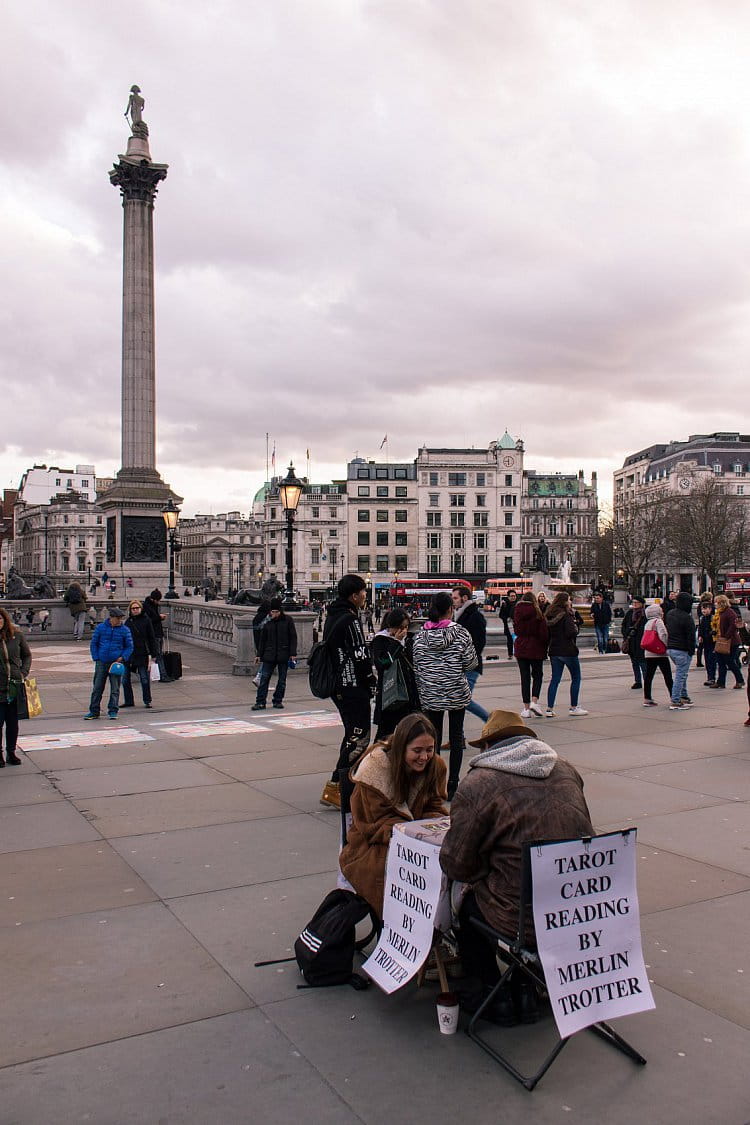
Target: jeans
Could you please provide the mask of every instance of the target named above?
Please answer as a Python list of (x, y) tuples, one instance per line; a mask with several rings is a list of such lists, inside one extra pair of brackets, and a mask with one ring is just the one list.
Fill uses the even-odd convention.
[[(472, 699), (465, 710), (481, 719), (484, 723), (489, 719), (489, 714), (481, 705), (476, 702)], [(478, 678), (481, 673), (476, 669), (466, 673), (466, 677), (473, 697), (474, 689)]]
[(702, 648), (707, 677), (708, 681), (716, 681), (717, 663), (718, 658), (715, 652), (713, 644), (706, 644), (705, 640)]
[(139, 676), (142, 691), (143, 703), (149, 705), (152, 701), (150, 675), (148, 665), (135, 668), (128, 667), (125, 674), (122, 678), (123, 696), (123, 703), (129, 705), (134, 705), (134, 698), (131, 680), (131, 673), (135, 673)]
[(569, 670), (571, 676), (570, 697), (571, 708), (578, 705), (581, 680), (580, 662), (578, 656), (550, 656), (552, 673), (547, 695), (547, 705), (551, 710), (554, 706), (557, 690), (565, 668)]
[(671, 666), (669, 660), (666, 656), (661, 656), (657, 657), (650, 657), (645, 659), (644, 686), (644, 700), (652, 700), (652, 685), (655, 674), (658, 668), (662, 673), (667, 690), (671, 695), (673, 687), (673, 680)]
[(89, 705), (89, 713), (98, 716), (100, 712), (100, 706), (107, 679), (109, 679), (110, 689), (108, 708), (108, 713), (116, 715), (119, 709), (119, 696), (121, 680), (121, 676), (109, 675), (110, 661), (96, 661), (94, 674), (93, 687)]
[[(630, 657), (634, 678), (634, 684), (640, 687), (642, 684), (646, 668), (646, 660), (641, 651), (637, 654), (630, 653)], [(631, 639), (631, 644), (634, 642)]]
[(668, 648), (667, 653), (675, 668), (673, 685), (671, 695), (671, 702), (677, 703), (684, 698), (688, 698), (687, 685), (687, 678), (692, 658), (692, 654), (682, 650)]
[(280, 704), (284, 699), (288, 668), (288, 660), (273, 662), (262, 661), (260, 669), (259, 678), (259, 684), (257, 689), (256, 704), (265, 705), (267, 697), (270, 680), (275, 668), (277, 672), (277, 681), (272, 700), (273, 704)]
[(520, 672), (522, 700), (526, 709), (532, 698), (537, 700), (540, 694), (543, 676), (543, 659), (531, 659), (520, 657), (516, 657)]
[(514, 644), (513, 635), (509, 625), (505, 624), (505, 635), (508, 654), (509, 659), (513, 657), (513, 650)]
[(333, 701), (339, 712), (344, 728), (344, 734), (340, 748), (338, 761), (332, 776), (334, 782), (338, 782), (338, 770), (348, 770), (359, 755), (367, 748), (369, 741), (371, 717), (371, 698), (368, 690), (357, 689), (345, 695), (341, 693), (333, 696)]
[(602, 653), (606, 653), (609, 638), (610, 626), (608, 624), (603, 626), (595, 626), (595, 630), (597, 646), (598, 651)]
[(740, 646), (736, 645), (731, 648), (730, 654), (716, 654), (716, 659), (718, 663), (718, 672), (717, 683), (722, 687), (726, 686), (727, 671), (731, 671), (734, 676), (736, 683), (740, 685), (744, 683), (741, 669), (739, 661)]
[[(448, 729), (450, 749), (449, 764), (449, 777), (448, 782), (449, 788), (454, 788), (458, 781), (463, 758), (464, 736), (464, 708), (448, 710)], [(442, 744), (444, 710), (425, 710), (425, 714), (436, 729), (438, 751)]]
[(73, 633), (74, 639), (79, 640), (83, 639), (87, 612), (80, 612), (75, 615), (74, 620)]
[(0, 702), (0, 750), (2, 746), (2, 728), (5, 727), (5, 748), (7, 756), (15, 754), (17, 743), (19, 725), (17, 705), (17, 700), (15, 699), (11, 702), (4, 701)]

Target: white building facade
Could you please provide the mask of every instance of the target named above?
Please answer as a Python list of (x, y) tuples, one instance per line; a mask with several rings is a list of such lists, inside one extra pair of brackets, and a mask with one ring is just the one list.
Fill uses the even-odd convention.
[(23, 473), (19, 487), (18, 500), (31, 506), (48, 504), (57, 494), (74, 493), (83, 500), (93, 503), (97, 500), (97, 484), (94, 465), (82, 464), (72, 469), (63, 469), (53, 466), (35, 465)]

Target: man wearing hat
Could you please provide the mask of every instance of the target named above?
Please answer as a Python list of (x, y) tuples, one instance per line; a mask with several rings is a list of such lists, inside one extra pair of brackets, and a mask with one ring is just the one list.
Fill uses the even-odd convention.
[[(481, 751), (469, 761), (469, 772), (459, 784), (451, 805), (451, 825), (440, 851), (440, 865), (451, 879), (470, 884), (459, 911), (459, 947), (465, 973), (478, 978), (484, 991), (494, 986), (500, 976), (490, 942), (469, 922), (472, 916), (484, 921), (507, 937), (513, 938), (518, 932), (523, 844), (535, 840), (562, 839), (593, 835), (593, 829), (580, 775), (512, 711), (494, 710), (485, 725), (478, 740), (468, 743)], [(513, 994), (498, 997), (491, 1019), (507, 1025), (537, 1019), (534, 991), (518, 986)], [(533, 919), (529, 917), (526, 940), (535, 945)]]
[(119, 706), (119, 694), (122, 676), (110, 673), (111, 665), (129, 660), (133, 650), (133, 638), (131, 632), (124, 624), (125, 613), (120, 607), (113, 605), (108, 610), (108, 619), (97, 626), (92, 635), (90, 646), (91, 656), (95, 663), (93, 686), (88, 713), (84, 718), (88, 720), (99, 718), (101, 701), (107, 679), (110, 684), (110, 694), (108, 706), (108, 717), (113, 720), (117, 718)]

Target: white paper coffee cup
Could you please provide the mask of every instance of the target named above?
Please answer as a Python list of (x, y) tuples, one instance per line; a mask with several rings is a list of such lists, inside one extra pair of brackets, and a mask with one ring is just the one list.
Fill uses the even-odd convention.
[(437, 997), (437, 1014), (439, 1027), (441, 1034), (448, 1035), (455, 1034), (458, 1028), (459, 1010), (458, 998), (456, 994), (451, 992), (440, 993)]

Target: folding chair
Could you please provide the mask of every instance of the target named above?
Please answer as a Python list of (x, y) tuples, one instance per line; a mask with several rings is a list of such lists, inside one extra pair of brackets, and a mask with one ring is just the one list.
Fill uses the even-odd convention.
[[(559, 841), (547, 840), (528, 843), (523, 846), (519, 924), (515, 938), (510, 939), (479, 919), (472, 917), (469, 922), (481, 932), (494, 947), (497, 957), (508, 965), (499, 980), (471, 1018), (466, 1033), (520, 1083), (529, 1091), (533, 1090), (572, 1036), (561, 1038), (558, 1033), (557, 1041), (534, 1074), (524, 1074), (500, 1051), (478, 1032), (477, 1026), (484, 1012), (491, 1004), (504, 985), (508, 984), (516, 973), (522, 974), (537, 987), (546, 990), (546, 983), (543, 968), (536, 950), (529, 948), (525, 936), (526, 921), (533, 911), (531, 852), (533, 848)], [(588, 1030), (621, 1051), (638, 1064), (645, 1065), (647, 1060), (606, 1022), (600, 1021), (589, 1026)]]

